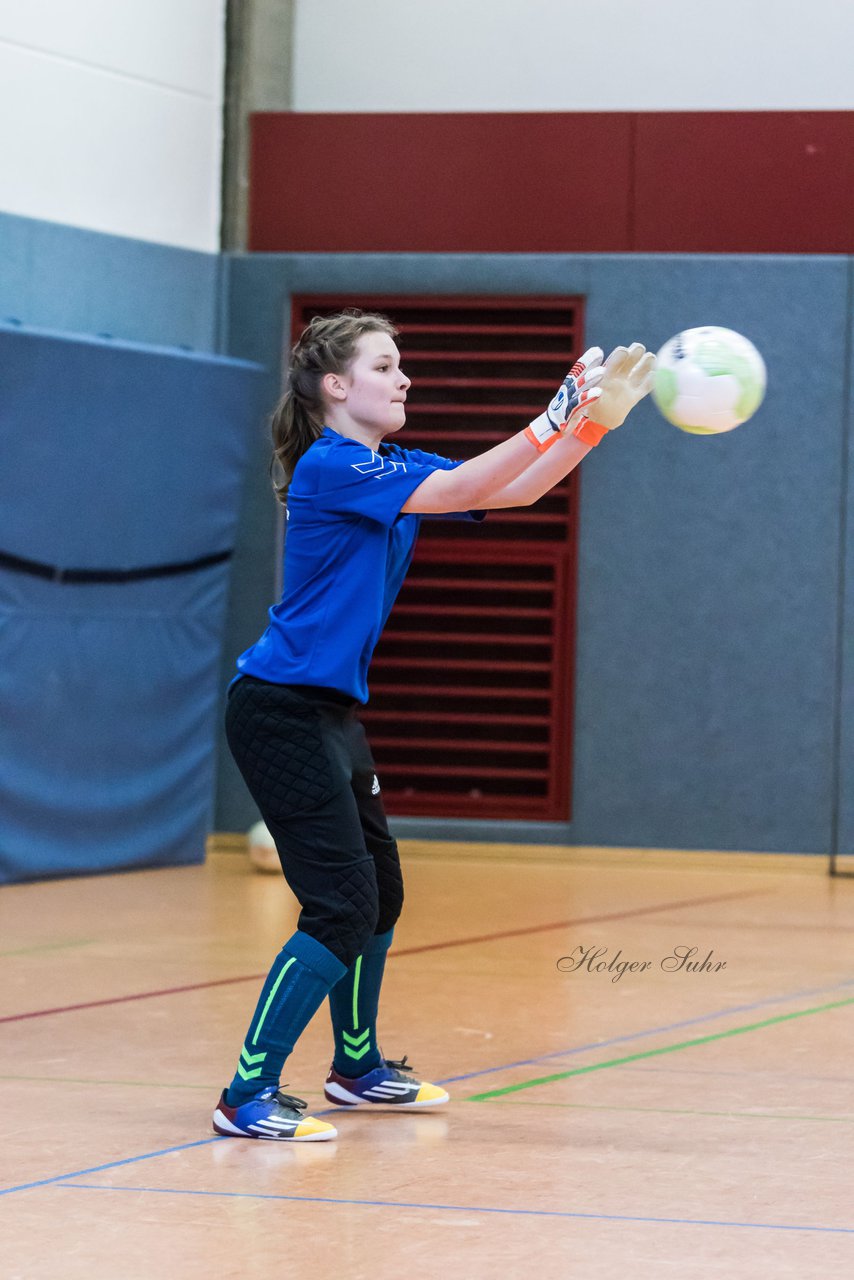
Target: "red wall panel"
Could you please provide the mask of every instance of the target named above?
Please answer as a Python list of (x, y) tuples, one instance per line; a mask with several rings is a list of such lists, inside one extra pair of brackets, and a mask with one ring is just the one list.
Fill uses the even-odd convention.
[(511, 114), (325, 114), (264, 113), (253, 115), (250, 188), (250, 249), (257, 251), (399, 251), (408, 252), (625, 251), (628, 247), (631, 135), (631, 117), (620, 114), (515, 113)]
[(263, 113), (253, 116), (250, 192), (250, 249), (262, 251), (325, 252), (854, 252), (854, 112), (811, 112), (348, 114)]
[(733, 112), (729, 113), (656, 113), (638, 115), (635, 152), (634, 249), (649, 252), (845, 252), (854, 250), (854, 112)]

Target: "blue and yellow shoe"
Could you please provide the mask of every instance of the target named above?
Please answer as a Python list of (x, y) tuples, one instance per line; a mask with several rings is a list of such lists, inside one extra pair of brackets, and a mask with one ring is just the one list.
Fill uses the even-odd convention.
[(307, 1108), (307, 1102), (282, 1092), (270, 1085), (248, 1101), (236, 1107), (227, 1105), (225, 1089), (213, 1115), (213, 1130), (222, 1136), (285, 1141), (321, 1141), (337, 1138), (337, 1131), (332, 1125), (303, 1113)]
[(368, 1104), (372, 1105), (391, 1106), (401, 1109), (425, 1108), (448, 1102), (450, 1097), (445, 1090), (428, 1082), (422, 1082), (405, 1074), (414, 1072), (405, 1055), (402, 1061), (385, 1060), (381, 1066), (357, 1078), (343, 1077), (331, 1066), (325, 1085), (324, 1093), (327, 1100), (340, 1106), (353, 1107)]

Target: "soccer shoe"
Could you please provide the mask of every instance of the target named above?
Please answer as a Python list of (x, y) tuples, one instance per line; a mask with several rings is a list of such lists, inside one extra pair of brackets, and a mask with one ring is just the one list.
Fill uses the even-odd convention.
[(308, 1104), (301, 1099), (282, 1093), (272, 1086), (268, 1086), (247, 1102), (235, 1107), (227, 1105), (225, 1089), (213, 1115), (213, 1130), (223, 1136), (282, 1141), (321, 1141), (337, 1138), (337, 1131), (331, 1124), (303, 1114)]
[(324, 1093), (327, 1100), (340, 1106), (353, 1107), (367, 1104), (376, 1105), (389, 1105), (399, 1109), (419, 1109), (441, 1104), (449, 1101), (449, 1094), (438, 1086), (409, 1077), (403, 1073), (413, 1071), (405, 1056), (401, 1062), (384, 1060), (383, 1065), (355, 1079), (343, 1077), (331, 1066), (325, 1085)]

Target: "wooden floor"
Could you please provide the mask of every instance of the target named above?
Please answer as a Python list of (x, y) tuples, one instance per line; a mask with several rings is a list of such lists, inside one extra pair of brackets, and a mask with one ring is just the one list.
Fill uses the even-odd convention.
[[(337, 1113), (338, 1141), (300, 1146), (215, 1138), (209, 1120), (221, 1086), (229, 1079), (264, 973), (295, 921), (295, 907), (280, 879), (259, 874), (237, 853), (212, 853), (206, 866), (8, 887), (0, 891), (0, 951), (3, 967), (0, 1070), (0, 1278), (4, 1280), (215, 1280), (516, 1278), (779, 1277), (826, 1280), (854, 1274), (854, 880), (830, 880), (821, 860), (611, 851), (405, 844), (407, 901), (387, 970), (379, 1043), (390, 1058), (407, 1053), (421, 1074), (448, 1086), (453, 1103), (433, 1114)], [(332, 1044), (327, 1012), (322, 1009), (285, 1069), (287, 1087), (325, 1115), (322, 1087)], [(695, 948), (696, 971), (661, 967), (677, 948)], [(569, 966), (588, 948), (612, 970)], [(624, 961), (648, 966), (619, 972)]]

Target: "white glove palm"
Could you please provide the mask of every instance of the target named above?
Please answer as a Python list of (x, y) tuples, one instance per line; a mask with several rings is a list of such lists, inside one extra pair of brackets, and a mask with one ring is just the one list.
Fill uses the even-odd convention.
[(597, 384), (582, 390), (577, 400), (572, 427), (573, 434), (583, 442), (593, 446), (597, 445), (608, 431), (615, 429), (621, 425), (633, 407), (651, 391), (656, 358), (639, 343), (633, 343), (629, 348), (617, 347), (610, 354), (602, 367), (602, 375)]

